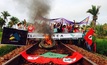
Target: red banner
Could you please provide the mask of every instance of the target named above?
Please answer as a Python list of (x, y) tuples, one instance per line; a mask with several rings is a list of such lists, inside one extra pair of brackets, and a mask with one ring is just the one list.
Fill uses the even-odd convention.
[(84, 38), (88, 43), (91, 47), (92, 44), (92, 36), (94, 32), (95, 31), (91, 28), (86, 34), (84, 37)]
[(82, 58), (83, 56), (77, 52), (75, 52), (70, 56), (62, 58), (51, 58), (45, 57), (38, 55), (30, 55), (25, 52), (27, 51), (25, 51), (21, 53), (22, 57), (23, 57), (28, 61), (33, 63), (37, 62), (35, 63), (40, 63), (44, 64), (45, 63), (49, 63), (51, 61), (56, 64), (71, 64), (76, 62)]

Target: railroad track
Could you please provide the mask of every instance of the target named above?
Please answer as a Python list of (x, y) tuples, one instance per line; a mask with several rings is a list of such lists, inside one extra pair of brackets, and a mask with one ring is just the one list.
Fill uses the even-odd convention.
[[(51, 49), (47, 49), (41, 48), (39, 47), (39, 43), (42, 43), (40, 42), (39, 42), (28, 49), (25, 51), (29, 54), (40, 55), (47, 52), (52, 52), (56, 53), (65, 54), (71, 55), (75, 52), (77, 52), (75, 50), (64, 44), (59, 41), (56, 41), (56, 46), (55, 46)], [(8, 61), (3, 64), (4, 65), (58, 65), (56, 64), (55, 64), (52, 62), (47, 63), (43, 64), (37, 63), (33, 63), (29, 62), (23, 58), (21, 54), (18, 54), (18, 55), (14, 57)], [(68, 65), (98, 65), (95, 63), (83, 56), (83, 58), (78, 61), (74, 63)]]

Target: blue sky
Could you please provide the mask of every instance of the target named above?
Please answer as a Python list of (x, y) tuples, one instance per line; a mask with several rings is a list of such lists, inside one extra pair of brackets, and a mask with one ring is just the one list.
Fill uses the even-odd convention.
[[(97, 21), (98, 23), (102, 24), (107, 23), (106, 20), (107, 22), (107, 6), (106, 8), (107, 4), (106, 5), (107, 1), (107, 0), (50, 0), (51, 10), (49, 11), (49, 15), (48, 17), (52, 19), (57, 18), (61, 18), (59, 17), (64, 18), (65, 18), (72, 21), (75, 20), (79, 22), (80, 21), (89, 16), (90, 16), (89, 23), (92, 19), (92, 15), (88, 13), (85, 12), (92, 7), (90, 6), (92, 5), (101, 6), (99, 15), (97, 16), (99, 17)], [(4, 11), (8, 11), (12, 16), (15, 16), (22, 20), (24, 19), (28, 19), (28, 14), (26, 13), (26, 9), (21, 8), (23, 7), (21, 7), (17, 5), (21, 5), (12, 0), (0, 0), (0, 12)]]

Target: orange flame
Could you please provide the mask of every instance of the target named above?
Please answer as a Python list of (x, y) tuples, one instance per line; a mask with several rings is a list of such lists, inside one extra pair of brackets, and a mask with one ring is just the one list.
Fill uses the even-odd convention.
[(46, 44), (51, 45), (52, 43), (51, 37), (47, 34), (45, 36), (45, 40)]

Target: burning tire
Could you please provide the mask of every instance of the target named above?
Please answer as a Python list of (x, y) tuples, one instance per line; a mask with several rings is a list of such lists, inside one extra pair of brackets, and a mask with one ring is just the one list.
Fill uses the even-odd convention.
[(54, 40), (52, 40), (52, 44), (50, 45), (46, 44), (45, 40), (41, 41), (41, 43), (39, 45), (39, 47), (44, 48), (48, 48), (46, 49), (52, 48), (56, 45)]

